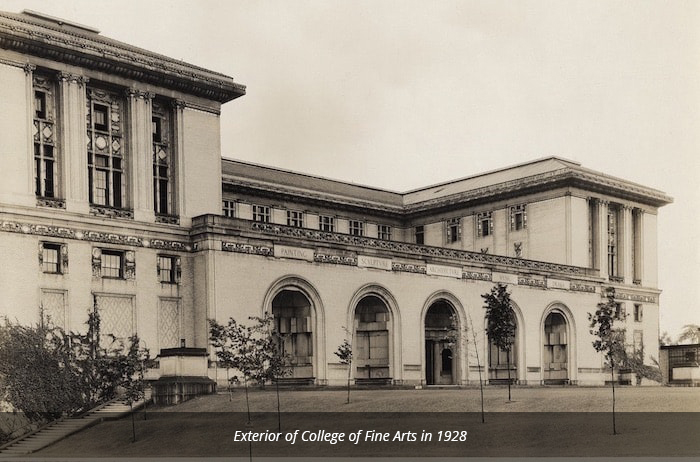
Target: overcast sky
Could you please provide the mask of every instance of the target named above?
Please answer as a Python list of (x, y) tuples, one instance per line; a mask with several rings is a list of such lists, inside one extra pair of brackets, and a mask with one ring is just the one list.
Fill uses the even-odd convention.
[(35, 10), (99, 28), (103, 35), (233, 76), (248, 87), (247, 95), (226, 105), (221, 115), (223, 156), (400, 191), (461, 177), (553, 154), (580, 162), (583, 166), (666, 191), (676, 201), (659, 212), (659, 266), (661, 295), (661, 328), (675, 337), (686, 323), (700, 324), (700, 209), (700, 1), (389, 1), (129, 0), (109, 1), (3, 0), (0, 7), (7, 11)]

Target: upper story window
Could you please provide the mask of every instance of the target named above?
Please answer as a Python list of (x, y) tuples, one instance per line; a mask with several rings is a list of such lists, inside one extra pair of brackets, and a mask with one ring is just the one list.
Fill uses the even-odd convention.
[(615, 305), (615, 309), (614, 314), (613, 316), (615, 320), (624, 320), (626, 317), (626, 313), (624, 307), (622, 303), (616, 303)]
[(608, 211), (607, 221), (608, 263), (608, 275), (615, 277), (619, 275), (618, 266), (618, 242), (619, 208), (610, 204)]
[(454, 243), (460, 241), (461, 237), (461, 218), (454, 218), (446, 221), (445, 224), (445, 242), (449, 244), (450, 243)]
[(391, 240), (392, 236), (392, 231), (391, 226), (387, 225), (378, 225), (378, 238), (382, 240)]
[(415, 243), (420, 245), (424, 245), (424, 225), (420, 225), (415, 227)]
[(295, 227), (303, 227), (303, 212), (299, 211), (287, 210), (287, 225)]
[(510, 207), (510, 227), (511, 231), (518, 231), (527, 228), (527, 222), (526, 205), (523, 204)]
[(157, 272), (160, 283), (173, 284), (177, 284), (180, 282), (181, 272), (181, 268), (180, 257), (165, 255), (159, 255), (158, 257)]
[(643, 318), (643, 306), (640, 304), (635, 304), (634, 307), (634, 321), (637, 322), (642, 322)]
[(266, 206), (258, 205), (253, 204), (251, 208), (252, 208), (252, 215), (253, 221), (265, 223), (269, 223), (271, 220), (271, 216), (270, 207)]
[(56, 136), (55, 84), (46, 77), (35, 74), (33, 78), (34, 102), (33, 133), (34, 156), (35, 196), (50, 198), (57, 197), (58, 173), (58, 146)]
[(222, 203), (222, 214), (226, 217), (232, 218), (235, 217), (235, 201), (229, 200), (223, 200)]
[(330, 216), (319, 216), (319, 230), (327, 232), (335, 232), (335, 218)]
[(362, 221), (356, 220), (349, 220), (349, 234), (356, 236), (363, 236), (364, 234), (364, 224)]
[(493, 234), (493, 225), (492, 212), (481, 212), (477, 214), (476, 227), (477, 225), (477, 237), (485, 237), (489, 236)]
[(120, 251), (103, 249), (101, 253), (101, 276), (105, 278), (124, 278), (124, 252)]
[(157, 214), (166, 215), (173, 215), (175, 211), (172, 192), (174, 181), (172, 133), (171, 122), (171, 111), (167, 104), (153, 99), (152, 104), (152, 138), (154, 210)]
[(124, 208), (126, 204), (126, 158), (125, 145), (123, 137), (123, 119), (124, 105), (123, 101), (117, 94), (103, 90), (93, 88), (89, 88), (87, 94), (87, 138), (89, 199), (92, 204), (118, 208)]
[(40, 261), (43, 273), (62, 274), (63, 272), (63, 260), (65, 260), (65, 248), (61, 243), (42, 242), (40, 250)]

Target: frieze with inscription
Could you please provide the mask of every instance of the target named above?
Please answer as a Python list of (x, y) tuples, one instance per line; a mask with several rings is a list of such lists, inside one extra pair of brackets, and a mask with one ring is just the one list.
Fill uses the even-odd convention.
[(262, 246), (249, 244), (245, 244), (229, 242), (222, 242), (222, 250), (225, 251), (233, 252), (250, 254), (266, 256), (271, 256), (273, 253), (272, 248), (268, 246)]

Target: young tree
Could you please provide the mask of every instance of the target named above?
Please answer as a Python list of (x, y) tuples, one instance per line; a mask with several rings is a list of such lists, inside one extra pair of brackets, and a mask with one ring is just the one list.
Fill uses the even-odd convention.
[(111, 357), (112, 367), (118, 377), (119, 386), (124, 389), (124, 398), (131, 408), (132, 428), (132, 442), (136, 442), (135, 419), (133, 408), (133, 404), (145, 398), (145, 384), (144, 380), (145, 368), (145, 364), (149, 357), (149, 350), (140, 347), (141, 342), (138, 336), (134, 335), (129, 338), (127, 343), (120, 339), (115, 339), (114, 346)]
[(483, 388), (482, 371), (481, 363), (479, 353), (479, 346), (477, 340), (476, 333), (477, 331), (474, 326), (473, 321), (470, 314), (468, 312), (467, 317), (468, 315), (469, 325), (471, 326), (471, 330), (474, 343), (474, 348), (478, 371), (479, 377), (480, 398), (481, 402), (481, 415), (482, 423), (485, 423), (484, 402)]
[[(343, 341), (343, 342), (334, 353), (338, 357), (341, 364), (348, 366), (347, 387), (347, 399), (346, 404), (350, 404), (350, 387), (352, 367), (352, 358), (353, 354), (352, 349), (352, 344), (346, 336)], [(352, 335), (346, 327), (342, 327), (350, 337), (352, 340)]]
[[(617, 434), (616, 430), (615, 409), (615, 379), (614, 372), (616, 365), (620, 365), (625, 355), (624, 346), (624, 331), (617, 330), (613, 328), (616, 317), (617, 304), (615, 301), (615, 292), (614, 288), (610, 287), (605, 290), (605, 301), (598, 303), (595, 314), (588, 313), (588, 317), (590, 324), (590, 333), (596, 337), (592, 343), (595, 350), (602, 353), (607, 361), (611, 369), (612, 404), (613, 435)], [(624, 315), (620, 312), (617, 317), (621, 319)]]
[(496, 284), (488, 294), (483, 294), (482, 297), (485, 301), (487, 325), (487, 332), (489, 340), (501, 350), (506, 352), (507, 359), (508, 381), (508, 401), (511, 401), (510, 354), (514, 343), (515, 327), (515, 318), (509, 294), (505, 285), (500, 284)]

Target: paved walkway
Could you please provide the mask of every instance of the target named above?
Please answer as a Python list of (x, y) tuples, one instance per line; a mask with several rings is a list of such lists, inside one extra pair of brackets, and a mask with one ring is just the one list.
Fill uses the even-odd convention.
[[(15, 440), (0, 450), (0, 458), (30, 454), (57, 442), (76, 432), (96, 424), (104, 420), (115, 419), (119, 418), (130, 413), (132, 409), (124, 400), (116, 399), (97, 407), (78, 417), (57, 420), (29, 434)], [(144, 400), (133, 403), (133, 410), (137, 410), (144, 405)]]

